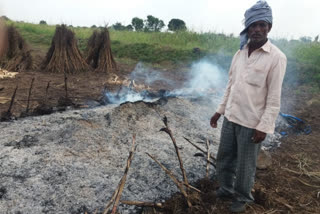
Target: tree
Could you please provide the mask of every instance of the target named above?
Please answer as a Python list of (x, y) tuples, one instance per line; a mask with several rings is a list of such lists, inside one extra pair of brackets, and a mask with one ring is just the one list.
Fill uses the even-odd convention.
[(165, 25), (163, 21), (151, 15), (148, 15), (147, 18), (147, 20), (145, 20), (145, 28), (144, 28), (146, 32), (150, 31), (159, 32)]
[(133, 31), (133, 26), (132, 25), (128, 25), (124, 28), (128, 31)]
[(171, 19), (168, 25), (168, 29), (172, 31), (185, 31), (187, 29), (186, 25), (184, 21), (179, 19)]
[(5, 20), (6, 21), (10, 21), (10, 20), (7, 16), (3, 15), (2, 17), (1, 15), (1, 19)]
[(112, 27), (114, 30), (121, 31), (125, 30), (127, 28), (123, 25), (121, 24), (123, 23), (117, 22), (113, 25), (112, 26)]
[(91, 28), (97, 28), (97, 26), (96, 25), (92, 25)]
[(38, 23), (42, 25), (47, 25), (46, 21), (42, 20)]
[(137, 17), (134, 17), (131, 22), (132, 25), (136, 32), (137, 31), (142, 31), (144, 27), (144, 23), (143, 20)]
[(302, 36), (304, 37), (300, 37), (299, 40), (305, 43), (311, 43), (312, 42), (312, 38), (308, 36)]

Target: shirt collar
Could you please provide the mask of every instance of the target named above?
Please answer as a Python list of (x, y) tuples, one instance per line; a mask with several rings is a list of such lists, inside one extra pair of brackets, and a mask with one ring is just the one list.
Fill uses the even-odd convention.
[[(260, 50), (261, 49), (266, 52), (270, 53), (271, 49), (271, 43), (269, 39), (268, 40), (263, 46), (256, 50)], [(245, 49), (249, 50), (248, 49), (248, 44), (246, 44), (244, 48)]]

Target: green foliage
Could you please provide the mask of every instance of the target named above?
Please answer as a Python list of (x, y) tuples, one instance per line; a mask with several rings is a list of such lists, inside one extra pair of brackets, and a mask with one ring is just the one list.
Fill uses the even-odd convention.
[(123, 25), (119, 22), (115, 23), (115, 24), (111, 26), (111, 28), (117, 31), (133, 31), (133, 29), (132, 25), (123, 26), (125, 25)]
[(160, 32), (160, 31), (165, 25), (163, 21), (151, 15), (148, 15), (147, 18), (147, 20), (145, 20), (145, 26), (144, 30), (147, 32)]
[(128, 31), (133, 31), (133, 29), (134, 29), (132, 25), (128, 25), (124, 28)]
[(117, 22), (113, 25), (112, 26), (112, 27), (114, 30), (121, 31), (125, 30), (127, 28), (123, 25), (121, 24), (123, 23)]
[(186, 25), (184, 21), (179, 19), (171, 19), (168, 25), (168, 29), (172, 31), (183, 31), (187, 29)]
[[(126, 30), (122, 31), (111, 29), (110, 34), (113, 52), (117, 60), (126, 60), (132, 62), (142, 61), (152, 63), (160, 63), (167, 62), (176, 63), (180, 62), (187, 63), (205, 56), (218, 64), (227, 70), (230, 65), (232, 57), (239, 47), (239, 39), (230, 35), (211, 33), (199, 33), (187, 31), (179, 31), (175, 33), (163, 32), (154, 32), (130, 31)], [(299, 40), (276, 39), (271, 41), (285, 53), (288, 59), (287, 71), (285, 78), (285, 84), (297, 88), (301, 85), (309, 84), (315, 89), (320, 88), (320, 42), (303, 42)], [(55, 31), (55, 26), (49, 25), (40, 25), (27, 23), (7, 21), (7, 24), (15, 26), (24, 38), (31, 46), (37, 50), (42, 50), (45, 54), (50, 46), (53, 35)], [(79, 27), (73, 27), (72, 29), (75, 33), (80, 50), (85, 51), (88, 39), (92, 34), (94, 29)], [(192, 52), (194, 48), (200, 49), (199, 53)]]
[(3, 15), (5, 16), (1, 16), (1, 20), (2, 19), (5, 21), (10, 21), (10, 20), (7, 16)]
[(43, 20), (42, 20), (38, 23), (41, 25), (47, 25), (47, 22)]
[(133, 18), (131, 23), (135, 31), (142, 31), (144, 27), (144, 23), (143, 20), (137, 17), (135, 17)]

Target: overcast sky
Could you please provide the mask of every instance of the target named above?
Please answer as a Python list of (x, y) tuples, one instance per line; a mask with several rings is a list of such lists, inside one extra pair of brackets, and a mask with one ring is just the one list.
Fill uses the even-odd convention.
[[(178, 18), (185, 21), (188, 28), (197, 31), (208, 31), (238, 35), (243, 27), (244, 11), (254, 4), (258, 0), (49, 0), (0, 0), (0, 14), (5, 15), (14, 20), (22, 20), (28, 22), (39, 23), (40, 20), (45, 20), (49, 24), (59, 24), (64, 23), (69, 25), (80, 26), (104, 25), (107, 22), (110, 26), (116, 22), (120, 22), (124, 24), (130, 24), (132, 18), (136, 16), (145, 19), (147, 15), (152, 15), (161, 19), (167, 24), (173, 18)], [(273, 9), (274, 24), (270, 36), (274, 38), (284, 37), (289, 39), (304, 36), (309, 36), (314, 37), (320, 34), (320, 0), (266, 0)]]

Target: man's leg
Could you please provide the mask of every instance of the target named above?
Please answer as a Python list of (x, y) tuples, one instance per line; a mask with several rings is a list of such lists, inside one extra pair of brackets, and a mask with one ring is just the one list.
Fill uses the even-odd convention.
[(218, 182), (220, 187), (218, 191), (223, 195), (232, 195), (234, 192), (234, 179), (236, 170), (237, 150), (237, 146), (235, 128), (236, 124), (233, 123), (224, 118), (221, 134), (220, 143), (217, 156), (217, 163), (216, 170)]
[(255, 130), (244, 127), (239, 125), (236, 129), (237, 140), (238, 148), (237, 165), (235, 185), (236, 200), (238, 201), (245, 202), (249, 203), (255, 201), (251, 193), (252, 188), (254, 184), (256, 168), (257, 157), (261, 147), (261, 143), (257, 144), (253, 143), (252, 137), (253, 137)]

